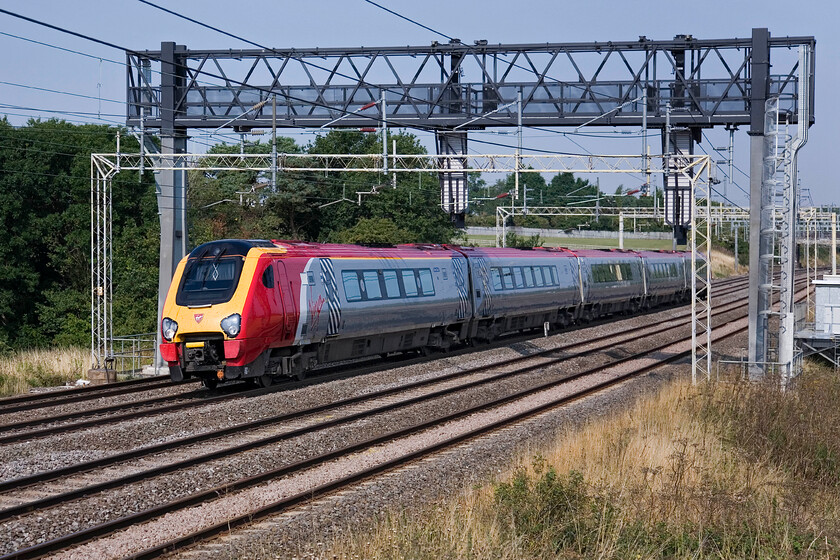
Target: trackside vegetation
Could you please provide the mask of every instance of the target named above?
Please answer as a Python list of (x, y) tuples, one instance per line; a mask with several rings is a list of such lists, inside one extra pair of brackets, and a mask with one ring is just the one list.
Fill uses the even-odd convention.
[(90, 347), (67, 347), (50, 349), (33, 349), (8, 352), (0, 362), (0, 397), (23, 393), (33, 388), (46, 387), (53, 387), (75, 381), (83, 377), (90, 366)]
[(419, 511), (396, 511), (386, 515), (370, 532), (337, 541), (319, 554), (329, 558), (429, 558), (516, 559), (596, 558), (741, 559), (837, 558), (840, 551), (840, 380), (836, 373), (811, 366), (792, 391), (781, 392), (775, 383), (755, 384), (729, 378), (694, 387), (679, 380), (624, 412), (560, 438), (552, 447), (533, 452), (496, 482), (465, 490), (460, 496)]

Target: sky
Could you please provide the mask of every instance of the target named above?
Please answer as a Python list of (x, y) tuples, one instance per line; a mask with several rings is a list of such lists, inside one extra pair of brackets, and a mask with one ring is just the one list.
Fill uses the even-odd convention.
[[(700, 39), (749, 38), (753, 27), (767, 27), (772, 36), (814, 36), (816, 40), (816, 68), (815, 121), (799, 161), (801, 186), (816, 205), (840, 204), (840, 185), (833, 167), (836, 155), (832, 131), (840, 131), (840, 117), (833, 101), (840, 90), (840, 40), (837, 29), (840, 19), (840, 3), (835, 0), (725, 0), (707, 0), (697, 3), (651, 0), (640, 2), (593, 0), (584, 3), (555, 0), (479, 1), (426, 0), (421, 2), (379, 0), (381, 4), (428, 27), (469, 44), (481, 38), (493, 43), (583, 42), (636, 40), (641, 34), (652, 40), (668, 40), (681, 33)], [(23, 125), (28, 118), (63, 118), (72, 122), (124, 123), (125, 75), (124, 52), (0, 14), (0, 46), (5, 54), (0, 61), (0, 115), (6, 114), (14, 125)], [(399, 18), (363, 0), (332, 0), (233, 2), (216, 0), (159, 0), (160, 5), (254, 42), (276, 48), (427, 45), (434, 40), (446, 41), (433, 32)], [(191, 48), (233, 49), (250, 47), (240, 41), (167, 14), (136, 0), (0, 0), (1, 8), (135, 50), (159, 49), (161, 41), (173, 41)], [(575, 138), (526, 129), (522, 144), (545, 150), (579, 153), (637, 153), (639, 138)], [(744, 127), (735, 134), (735, 171), (726, 195), (736, 205), (747, 206), (749, 138)], [(701, 146), (717, 160), (726, 158), (711, 151), (728, 144), (729, 134), (719, 128), (710, 131)], [(289, 134), (301, 144), (313, 139), (312, 131), (293, 131)], [(634, 176), (613, 179), (629, 189), (640, 183)], [(435, 145), (430, 134), (417, 133), (432, 153)], [(204, 151), (207, 147), (193, 141), (189, 151)], [(657, 136), (650, 137), (653, 150), (660, 146)], [(474, 143), (471, 152), (488, 152)]]

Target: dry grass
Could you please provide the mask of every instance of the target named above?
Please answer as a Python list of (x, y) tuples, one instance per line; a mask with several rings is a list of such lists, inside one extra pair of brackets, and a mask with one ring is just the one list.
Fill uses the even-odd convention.
[[(733, 275), (735, 270), (735, 259), (734, 254), (725, 249), (715, 247), (712, 251), (712, 274), (713, 278), (724, 278)], [(738, 274), (747, 274), (749, 270), (749, 266), (741, 265), (738, 270)]]
[(497, 483), (469, 490), (431, 511), (391, 513), (371, 533), (335, 543), (325, 558), (724, 558), (838, 558), (840, 537), (840, 437), (835, 429), (840, 423), (840, 384), (833, 373), (811, 372), (794, 392), (781, 393), (771, 384), (757, 386), (735, 381), (714, 383), (697, 388), (680, 381), (615, 417), (562, 437), (553, 448), (526, 457)]
[(83, 348), (64, 348), (44, 350), (37, 349), (14, 352), (0, 360), (0, 396), (5, 396), (23, 393), (34, 387), (44, 387), (62, 385), (69, 381), (74, 381), (84, 377), (89, 366), (90, 358), (90, 350)]

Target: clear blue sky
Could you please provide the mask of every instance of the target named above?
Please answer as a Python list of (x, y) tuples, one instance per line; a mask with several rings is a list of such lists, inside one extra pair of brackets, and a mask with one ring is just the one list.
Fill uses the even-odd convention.
[[(835, 0), (767, 0), (763, 1), (709, 0), (697, 3), (651, 0), (640, 2), (593, 0), (584, 3), (543, 0), (458, 2), (435, 0), (419, 2), (381, 0), (384, 5), (426, 25), (468, 43), (481, 38), (493, 43), (565, 42), (634, 40), (642, 34), (653, 40), (667, 40), (678, 34), (690, 34), (703, 40), (750, 36), (752, 27), (768, 27), (772, 36), (814, 35), (817, 41), (816, 90), (816, 123), (800, 158), (800, 179), (817, 204), (840, 204), (840, 187), (834, 167), (840, 118), (834, 102), (840, 89), (840, 3)], [(47, 118), (55, 116), (75, 121), (124, 123), (125, 69), (106, 60), (124, 61), (123, 53), (0, 14), (0, 32), (90, 54), (92, 58), (1, 35), (0, 114), (8, 114), (13, 124), (23, 124), (28, 116)], [(236, 2), (212, 0), (160, 0), (158, 4), (259, 43), (279, 48), (294, 47), (424, 45), (442, 38), (360, 0), (312, 0), (296, 2)], [(174, 41), (192, 48), (245, 48), (241, 42), (171, 16), (134, 0), (33, 0), (21, 1), (0, 0), (0, 7), (137, 50), (159, 49), (161, 41)], [(564, 137), (529, 130), (524, 139), (525, 145), (565, 152), (584, 152)], [(595, 153), (637, 153), (638, 139), (611, 140), (577, 139), (586, 150)], [(735, 136), (736, 166), (748, 173), (748, 137), (743, 129)], [(712, 146), (726, 146), (729, 137), (722, 129), (708, 133)], [(94, 99), (21, 88), (10, 83), (68, 92)], [(746, 204), (746, 196), (733, 186), (729, 196), (740, 205)], [(749, 179), (736, 170), (734, 180), (746, 190)], [(626, 175), (621, 182), (630, 187), (639, 181)], [(294, 139), (304, 143), (312, 136), (298, 133)], [(660, 141), (651, 137), (650, 145), (656, 149)], [(88, 113), (73, 116), (66, 112)], [(709, 151), (710, 141), (702, 144)]]

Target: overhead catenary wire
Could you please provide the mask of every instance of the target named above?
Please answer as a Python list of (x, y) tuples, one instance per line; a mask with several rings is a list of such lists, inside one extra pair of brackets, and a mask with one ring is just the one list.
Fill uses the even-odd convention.
[[(276, 50), (251, 40), (229, 32), (176, 11), (163, 7), (148, 0), (137, 0), (140, 2), (174, 16), (246, 43), (252, 46), (271, 52), (276, 52)], [(595, 155), (589, 150), (577, 142), (567, 136), (565, 132), (536, 126), (524, 125), (527, 128), (561, 135), (585, 152), (589, 155)], [(410, 22), (425, 28), (446, 38), (451, 40), (451, 37), (441, 32), (435, 30), (374, 2), (368, 2)], [(555, 150), (544, 150), (529, 147), (524, 149), (531, 152), (564, 155), (580, 155), (572, 152), (562, 152)], [(473, 138), (471, 142), (487, 145), (515, 149), (516, 147), (496, 142), (492, 142)], [(327, 71), (328, 69), (316, 64), (300, 59), (300, 62)], [(338, 119), (352, 114), (359, 115), (359, 109), (351, 111), (344, 110), (344, 115)], [(493, 118), (486, 115), (482, 117), (492, 121), (508, 124), (507, 122), (500, 119)], [(627, 174), (637, 180), (645, 180), (637, 173), (628, 172)], [(337, 75), (353, 79), (358, 79), (333, 70), (331, 72)], [(423, 130), (428, 130), (428, 127), (411, 126), (411, 128), (417, 128)], [(362, 80), (360, 83), (368, 85), (375, 85)], [(406, 94), (402, 91), (401, 96)], [(523, 67), (513, 64), (513, 66)], [(633, 101), (628, 101), (625, 105)], [(559, 83), (559, 80), (553, 80)], [(408, 96), (412, 99), (418, 99)]]
[[(119, 45), (54, 25), (12, 12), (0, 8), (0, 13), (4, 13), (38, 25), (42, 25), (51, 29), (85, 39), (103, 45), (121, 50), (131, 54), (146, 56), (146, 54), (119, 46)], [(146, 0), (140, 0), (141, 2), (173, 14), (225, 34), (261, 47), (266, 48), (258, 44), (195, 20), (154, 4)], [(589, 155), (595, 155), (591, 151), (568, 137), (568, 134), (561, 131), (526, 125), (526, 128), (548, 132), (555, 134), (560, 134), (564, 136)], [(313, 106), (322, 106), (329, 109), (348, 114), (352, 112), (351, 111), (306, 100), (300, 100), (294, 97), (281, 92), (280, 95), (290, 100), (304, 102)], [(247, 85), (242, 82), (202, 70), (191, 68), (184, 66), (189, 70), (197, 75), (201, 74), (241, 85)], [(430, 131), (446, 130), (442, 127), (417, 126), (413, 124), (390, 121), (398, 127)], [(562, 152), (555, 150), (545, 150), (527, 147), (523, 149), (537, 153), (541, 153), (576, 156), (581, 154), (569, 152)], [(515, 149), (515, 146), (485, 140), (473, 139), (473, 143), (503, 147), (509, 149)], [(367, 115), (361, 115), (375, 121), (382, 121), (383, 119), (377, 116)], [(211, 145), (192, 140), (200, 145), (210, 146)], [(626, 172), (631, 176), (638, 175), (631, 172)], [(254, 87), (261, 91), (265, 91), (264, 88)], [(277, 92), (265, 92), (274, 95)], [(83, 115), (82, 111), (75, 114)], [(122, 62), (121, 65), (126, 66)]]
[(123, 105), (125, 104), (125, 100), (116, 100), (94, 96), (46, 88), (35, 86), (4, 81), (0, 81), (0, 85), (4, 85), (21, 88), (34, 90), (82, 98), (101, 101)]

